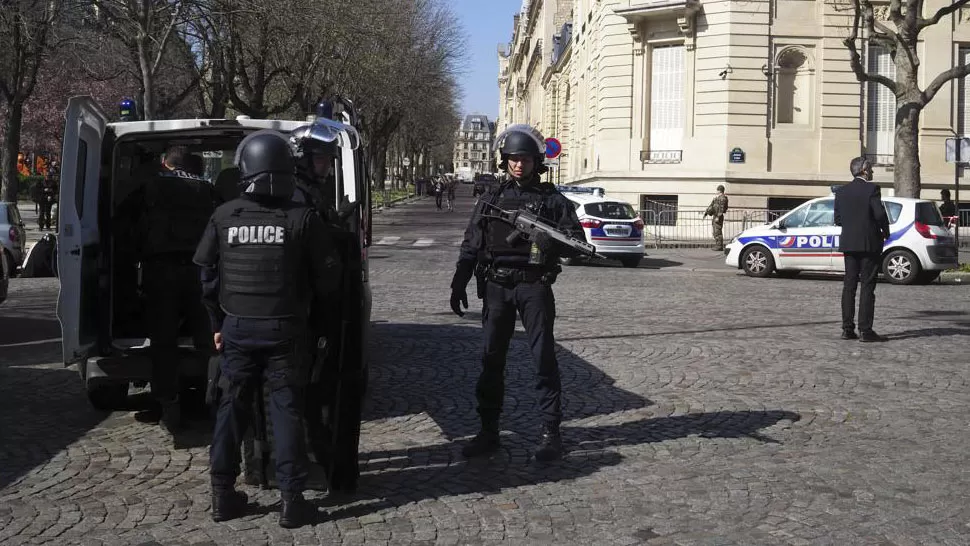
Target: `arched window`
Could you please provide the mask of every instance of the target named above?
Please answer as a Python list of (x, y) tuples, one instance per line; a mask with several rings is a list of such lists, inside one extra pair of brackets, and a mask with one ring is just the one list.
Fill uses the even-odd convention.
[(806, 126), (811, 125), (813, 96), (812, 81), (814, 72), (808, 52), (800, 47), (787, 47), (780, 51), (776, 59), (775, 99), (776, 125), (795, 125)]

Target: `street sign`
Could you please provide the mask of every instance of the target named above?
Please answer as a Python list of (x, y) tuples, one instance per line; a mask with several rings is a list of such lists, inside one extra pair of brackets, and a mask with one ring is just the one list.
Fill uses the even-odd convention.
[(562, 146), (559, 140), (555, 138), (550, 137), (545, 140), (546, 147), (545, 156), (549, 159), (555, 159), (561, 154), (562, 150)]
[(740, 148), (736, 148), (731, 149), (729, 156), (729, 163), (745, 163), (745, 152)]
[[(946, 162), (950, 163), (961, 162), (961, 163), (970, 162), (970, 138), (965, 137), (959, 138), (952, 137), (946, 138), (945, 145), (945, 154)], [(957, 155), (957, 142), (960, 141), (959, 159)]]
[(409, 167), (411, 163), (411, 161), (409, 158), (405, 157), (402, 162), (403, 166), (405, 167)]
[(558, 158), (548, 158), (543, 161), (543, 164), (547, 166), (547, 167), (558, 168), (560, 164), (560, 159)]

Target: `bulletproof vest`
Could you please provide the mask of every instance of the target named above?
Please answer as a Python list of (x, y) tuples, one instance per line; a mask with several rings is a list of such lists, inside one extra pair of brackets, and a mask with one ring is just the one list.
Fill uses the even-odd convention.
[[(491, 219), (486, 223), (485, 230), (486, 253), (493, 259), (504, 257), (529, 257), (531, 243), (520, 237), (511, 246), (505, 239), (513, 232), (514, 228), (506, 222), (499, 220)], [(533, 203), (538, 204), (546, 197), (541, 190), (533, 191), (516, 192), (510, 184), (501, 189), (501, 194), (492, 204), (504, 210), (512, 212), (520, 209), (535, 208)]]
[(226, 313), (236, 317), (261, 318), (306, 317), (309, 298), (309, 283), (301, 249), (304, 222), (312, 209), (293, 203), (275, 207), (247, 199), (238, 199), (219, 209), (213, 219), (219, 239), (220, 303)]
[(176, 170), (160, 172), (145, 186), (145, 199), (146, 203), (143, 248), (146, 255), (173, 254), (193, 254), (214, 210), (213, 193), (208, 183), (204, 180), (184, 172)]

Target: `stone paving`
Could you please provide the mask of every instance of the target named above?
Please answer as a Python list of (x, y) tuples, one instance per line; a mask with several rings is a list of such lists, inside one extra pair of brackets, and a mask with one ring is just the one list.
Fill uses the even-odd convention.
[[(222, 525), (209, 520), (207, 461), (208, 423), (200, 423), (173, 444), (157, 428), (134, 421), (131, 412), (99, 413), (87, 407), (76, 372), (58, 365), (60, 346), (52, 343), (0, 348), (0, 544), (70, 544), (964, 544), (970, 543), (970, 474), (966, 470), (969, 389), (970, 304), (963, 286), (877, 287), (876, 329), (892, 339), (883, 345), (839, 340), (839, 282), (833, 277), (751, 279), (720, 266), (722, 258), (714, 252), (651, 252), (639, 270), (601, 265), (567, 267), (556, 286), (558, 347), (564, 387), (566, 460), (542, 466), (529, 456), (538, 432), (527, 347), (520, 329), (510, 348), (502, 451), (490, 460), (465, 461), (459, 456), (461, 441), (476, 432), (473, 391), (480, 348), (480, 308), (471, 285), (471, 311), (461, 320), (450, 313), (446, 300), (457, 249), (447, 245), (374, 247), (370, 252), (374, 291), (372, 383), (361, 440), (362, 480), (355, 499), (333, 499), (318, 491), (309, 495), (322, 508), (319, 524), (290, 532), (276, 526), (277, 493), (243, 486), (252, 499), (250, 516)], [(432, 237), (451, 243), (464, 227), (464, 213), (440, 213), (426, 200), (375, 215), (375, 236)], [(10, 299), (0, 310), (0, 330), (27, 319), (35, 340), (46, 339), (53, 320), (56, 281), (49, 279), (13, 279)]]

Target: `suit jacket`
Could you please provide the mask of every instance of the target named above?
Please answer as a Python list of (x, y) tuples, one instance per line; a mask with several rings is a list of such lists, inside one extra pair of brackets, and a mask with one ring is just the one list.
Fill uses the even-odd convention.
[(840, 252), (859, 252), (882, 253), (884, 242), (890, 235), (888, 218), (882, 203), (878, 186), (861, 178), (855, 178), (852, 182), (840, 188), (836, 193), (834, 207), (835, 224), (842, 227), (839, 246)]

